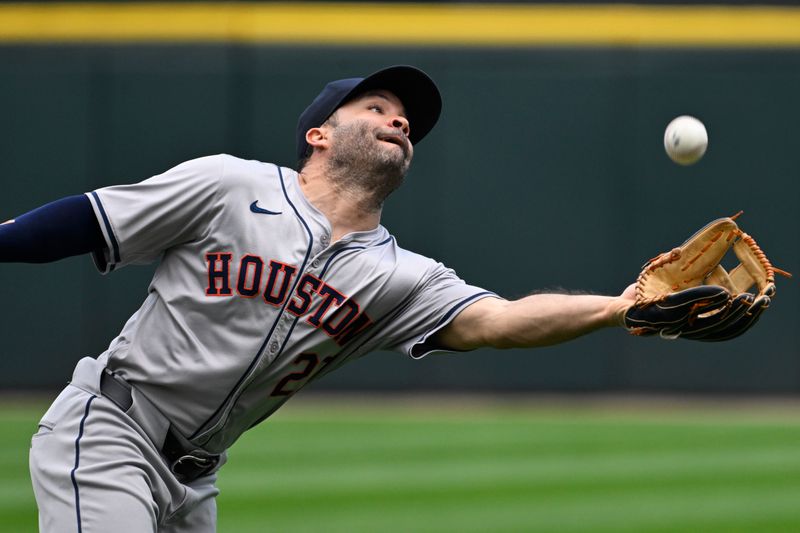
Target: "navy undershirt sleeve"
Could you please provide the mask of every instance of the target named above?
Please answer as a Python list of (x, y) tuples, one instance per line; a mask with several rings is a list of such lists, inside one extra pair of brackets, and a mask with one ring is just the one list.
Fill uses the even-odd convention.
[(14, 221), (0, 225), (0, 262), (45, 263), (102, 249), (106, 246), (100, 227), (89, 200), (85, 195), (76, 195), (57, 200), (17, 217)]

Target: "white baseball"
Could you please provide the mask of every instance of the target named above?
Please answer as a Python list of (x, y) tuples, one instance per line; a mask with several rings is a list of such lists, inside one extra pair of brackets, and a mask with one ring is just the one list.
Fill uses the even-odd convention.
[(681, 165), (691, 165), (700, 160), (706, 151), (708, 143), (708, 137), (706, 129), (703, 123), (695, 117), (684, 115), (672, 120), (666, 127), (664, 138), (665, 149), (670, 159)]

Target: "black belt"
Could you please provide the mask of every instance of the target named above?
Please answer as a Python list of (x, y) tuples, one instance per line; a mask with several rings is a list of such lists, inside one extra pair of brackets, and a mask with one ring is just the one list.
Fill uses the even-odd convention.
[[(203, 450), (193, 447), (190, 442), (170, 425), (169, 429), (166, 434), (161, 452), (167, 460), (171, 470), (178, 480), (184, 483), (190, 482), (212, 471), (219, 463), (220, 455), (207, 453)], [(133, 404), (131, 385), (108, 369), (104, 369), (100, 381), (100, 388), (103, 395), (125, 412), (129, 410)]]

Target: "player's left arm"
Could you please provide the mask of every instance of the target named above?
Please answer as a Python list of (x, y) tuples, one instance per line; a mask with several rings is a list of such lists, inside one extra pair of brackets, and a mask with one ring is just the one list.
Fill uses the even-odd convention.
[(633, 303), (633, 285), (617, 297), (586, 294), (536, 294), (512, 301), (499, 298), (484, 298), (470, 305), (434, 336), (433, 344), (449, 350), (465, 351), (483, 347), (507, 348), (537, 347), (561, 343), (605, 327), (622, 326), (625, 312)]

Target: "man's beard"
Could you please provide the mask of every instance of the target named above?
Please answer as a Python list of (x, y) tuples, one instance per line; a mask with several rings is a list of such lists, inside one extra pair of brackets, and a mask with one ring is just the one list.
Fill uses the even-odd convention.
[[(356, 121), (349, 124), (335, 126), (333, 132), (333, 141), (327, 171), (336, 188), (356, 194), (365, 200), (363, 207), (369, 210), (380, 209), (385, 199), (402, 184), (411, 162), (410, 145), (396, 149), (387, 149), (377, 137), (379, 129), (374, 129), (367, 121)], [(396, 130), (387, 129), (386, 133), (396, 133)]]

